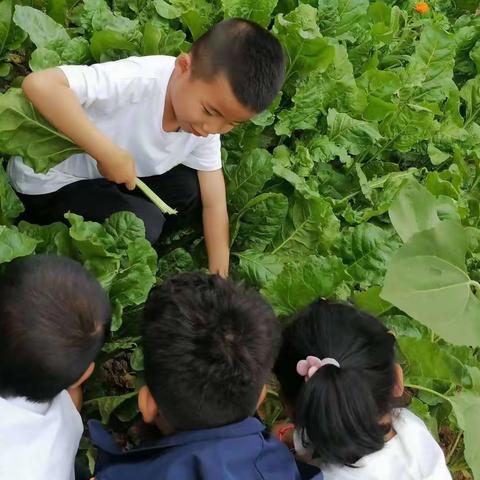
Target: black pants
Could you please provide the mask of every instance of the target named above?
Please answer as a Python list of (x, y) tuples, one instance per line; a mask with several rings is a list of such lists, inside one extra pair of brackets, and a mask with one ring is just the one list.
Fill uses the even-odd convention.
[(145, 183), (170, 206), (178, 211), (177, 215), (166, 218), (160, 210), (137, 188), (132, 191), (105, 179), (82, 180), (66, 186), (55, 192), (41, 195), (32, 195), (18, 194), (26, 209), (19, 219), (38, 224), (44, 225), (56, 222), (65, 222), (64, 213), (70, 212), (83, 216), (86, 220), (102, 222), (113, 213), (121, 211), (127, 211), (132, 212), (145, 222), (146, 238), (153, 244), (158, 240), (165, 227), (172, 230), (192, 221), (200, 214), (201, 208), (200, 190), (197, 175), (197, 171), (183, 165), (180, 165), (161, 175), (141, 178)]

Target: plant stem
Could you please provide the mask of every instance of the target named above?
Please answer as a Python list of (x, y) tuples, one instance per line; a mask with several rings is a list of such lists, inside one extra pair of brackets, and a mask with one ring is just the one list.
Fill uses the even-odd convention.
[(441, 398), (446, 401), (450, 401), (448, 397), (436, 391), (423, 386), (412, 384), (405, 384), (405, 387), (411, 388), (427, 392), (428, 393), (432, 394)]
[(459, 442), (463, 434), (463, 432), (459, 432), (457, 435), (455, 440), (453, 444), (448, 452), (446, 456), (446, 461), (447, 465), (448, 465), (451, 459), (457, 448)]

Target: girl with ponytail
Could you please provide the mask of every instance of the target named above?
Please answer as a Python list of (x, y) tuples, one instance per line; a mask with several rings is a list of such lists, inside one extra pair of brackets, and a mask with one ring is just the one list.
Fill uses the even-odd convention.
[(397, 408), (403, 393), (403, 371), (395, 359), (395, 338), (379, 320), (348, 305), (319, 300), (293, 317), (283, 335), (283, 343), (275, 368), (287, 410), (296, 424), (274, 428), (274, 434), (287, 443), (291, 443), (299, 457), (322, 468), (323, 480), (451, 480), (442, 451), (421, 420), (405, 408)]

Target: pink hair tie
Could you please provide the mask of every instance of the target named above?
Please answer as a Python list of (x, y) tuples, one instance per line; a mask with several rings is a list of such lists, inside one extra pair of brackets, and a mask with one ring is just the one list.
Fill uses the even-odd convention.
[(313, 356), (307, 356), (305, 360), (300, 360), (297, 364), (296, 369), (298, 374), (304, 377), (306, 382), (316, 373), (318, 369), (327, 365), (332, 365), (340, 369), (340, 365), (337, 360), (328, 357), (323, 359)]

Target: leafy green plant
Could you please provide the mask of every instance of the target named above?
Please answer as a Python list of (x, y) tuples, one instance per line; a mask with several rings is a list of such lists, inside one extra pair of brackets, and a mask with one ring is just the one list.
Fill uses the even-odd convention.
[[(480, 19), (475, 1), (432, 0), (428, 13), (418, 13), (412, 0), (359, 1), (239, 0), (79, 0), (6, 0), (0, 3), (0, 76), (5, 76), (0, 102), (0, 151), (4, 156), (21, 155), (37, 172), (43, 172), (79, 150), (32, 109), (17, 87), (28, 68), (35, 70), (67, 63), (87, 63), (119, 59), (130, 55), (179, 54), (219, 19), (243, 15), (269, 28), (283, 43), (288, 60), (287, 77), (282, 93), (270, 109), (223, 138), (224, 164), (231, 221), (232, 276), (257, 287), (280, 315), (289, 315), (319, 296), (348, 300), (380, 317), (396, 336), (412, 402), (410, 408), (423, 418), (444, 449), (450, 469), (457, 479), (479, 478), (480, 386)], [(40, 227), (23, 222), (13, 227), (22, 207), (1, 171), (0, 184), (0, 263), (19, 256), (43, 252), (68, 255), (83, 262), (108, 289), (115, 310), (114, 335), (102, 354), (100, 367), (86, 393), (87, 415), (96, 415), (127, 432), (136, 413), (134, 392), (142, 380), (142, 357), (139, 345), (138, 316), (150, 286), (172, 273), (206, 267), (200, 232), (190, 229), (165, 239), (160, 260), (145, 240), (142, 223), (130, 214), (118, 213), (101, 225), (67, 214), (66, 223)], [(281, 415), (277, 395), (272, 391), (264, 411), (269, 424)]]

